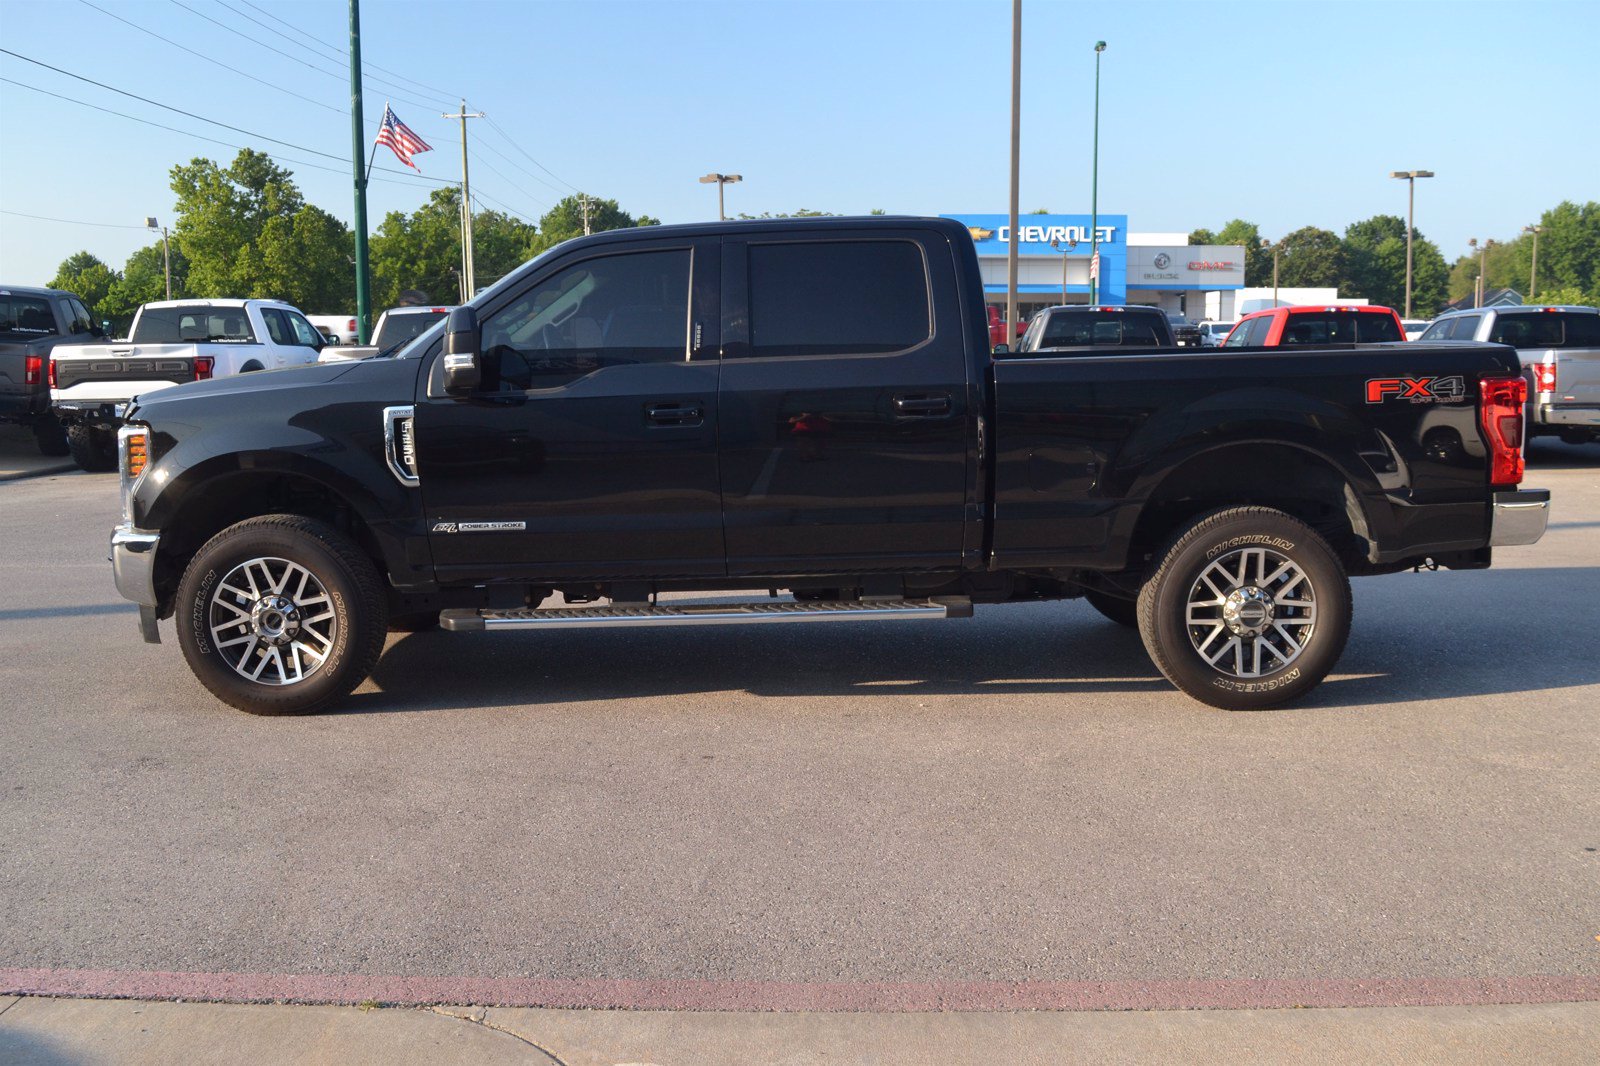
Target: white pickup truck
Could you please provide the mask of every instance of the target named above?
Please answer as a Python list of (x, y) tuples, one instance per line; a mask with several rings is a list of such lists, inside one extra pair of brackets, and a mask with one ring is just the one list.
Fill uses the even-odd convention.
[(248, 372), (315, 363), (325, 340), (298, 309), (276, 300), (194, 299), (147, 303), (138, 309), (127, 342), (56, 346), (51, 355), (49, 378), (52, 407), (66, 429), (73, 457), (80, 467), (91, 472), (116, 469), (116, 431), (128, 402), (138, 395), (183, 383)]

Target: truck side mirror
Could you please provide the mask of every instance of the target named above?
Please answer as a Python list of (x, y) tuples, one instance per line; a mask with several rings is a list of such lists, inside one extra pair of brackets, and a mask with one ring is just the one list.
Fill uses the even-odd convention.
[(991, 355), (997, 355), (995, 356), (1009, 354), (1010, 350), (1009, 346), (1004, 343), (1000, 343), (993, 346)]
[(480, 351), (481, 337), (474, 308), (464, 305), (451, 309), (447, 320), (443, 351), (444, 381), (445, 392), (450, 395), (469, 395), (480, 386), (482, 378)]

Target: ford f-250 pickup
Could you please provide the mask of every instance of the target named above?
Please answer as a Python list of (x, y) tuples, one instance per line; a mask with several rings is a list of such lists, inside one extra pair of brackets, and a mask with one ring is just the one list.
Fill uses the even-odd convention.
[[(1111, 619), (1137, 627), (1157, 667), (1183, 691), (1218, 708), (1259, 708), (1297, 698), (1319, 683), (1342, 654), (1352, 617), (1348, 576), (1432, 566), (1487, 568), (1494, 546), (1536, 542), (1546, 527), (1549, 493), (1519, 489), (1525, 383), (1513, 349), (1492, 345), (1243, 349), (991, 353), (978, 262), (966, 228), (947, 219), (829, 218), (616, 230), (562, 244), (522, 267), (394, 356), (183, 385), (140, 398), (119, 432), (123, 511), (111, 543), (115, 580), (151, 642), (169, 617), (193, 672), (219, 698), (250, 713), (306, 713), (337, 702), (374, 669), (389, 629), (438, 624), (451, 631), (623, 626), (904, 620), (965, 617), (978, 605), (1084, 596)], [(718, 603), (661, 594), (721, 592)]]

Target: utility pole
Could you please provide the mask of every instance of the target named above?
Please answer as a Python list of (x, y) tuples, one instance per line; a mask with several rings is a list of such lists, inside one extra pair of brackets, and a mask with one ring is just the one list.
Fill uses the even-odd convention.
[(1020, 153), (1021, 31), (1022, 11), (1021, 0), (1013, 1), (1011, 96), (1009, 222), (1007, 246), (1007, 309), (1004, 341), (1008, 347), (1016, 343), (1018, 270), (1017, 236), (1019, 208)]
[[(591, 234), (591, 228), (589, 211), (589, 207), (591, 202), (586, 193), (580, 193), (580, 205), (582, 213), (583, 234), (587, 236)], [(719, 197), (720, 195), (720, 185), (719, 187)]]
[(353, 147), (354, 201), (354, 219), (357, 343), (365, 345), (369, 339), (371, 321), (366, 200), (367, 177), (363, 160), (365, 145), (360, 48), (359, 0), (349, 0), (349, 44), (351, 91), (351, 111)]
[(462, 247), (463, 261), (462, 282), (463, 290), (462, 303), (469, 302), (476, 292), (474, 270), (473, 246), (472, 205), (471, 200), (468, 161), (467, 119), (484, 117), (483, 113), (469, 113), (465, 111), (466, 104), (463, 98), (458, 113), (443, 113), (440, 117), (460, 119), (461, 126), (462, 170)]

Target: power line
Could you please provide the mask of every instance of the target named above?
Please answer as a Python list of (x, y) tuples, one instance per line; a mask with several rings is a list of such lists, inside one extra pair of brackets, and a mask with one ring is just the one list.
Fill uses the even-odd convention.
[[(262, 134), (215, 120), (135, 94), (14, 52), (8, 49), (0, 48), (0, 52), (29, 63), (124, 96), (200, 121), (257, 139), (262, 140), (344, 163), (344, 157)], [(374, 168), (385, 173), (392, 173), (441, 184), (452, 184), (447, 179), (431, 178), (421, 174), (413, 175), (384, 168)], [(66, 97), (59, 98), (101, 110), (109, 110)], [(181, 133), (186, 133), (193, 136), (201, 136), (192, 132), (169, 127), (162, 127)], [(35, 87), (7, 79), (2, 79), (14, 84), (31, 89)], [(109, 112), (136, 121), (148, 121), (114, 112)], [(161, 125), (149, 121), (149, 125)], [(59, 95), (46, 92), (46, 95)], [(46, 91), (34, 89), (39, 92)]]
[[(269, 44), (259, 41), (235, 27), (231, 26), (189, 6), (180, 0), (168, 0), (173, 4), (249, 42), (258, 47), (273, 52), (307, 68), (342, 81), (347, 80), (349, 74), (329, 70)], [(417, 106), (430, 108), (434, 105), (396, 96), (400, 99)]]
[(492, 117), (486, 116), (486, 120), (490, 126), (518, 151), (530, 160), (536, 166), (561, 184), (577, 193), (583, 191), (552, 172), (529, 153), (517, 142), (502, 130)]
[[(277, 34), (282, 32), (241, 11), (222, 0), (213, 0), (220, 6), (238, 16), (266, 29), (269, 33)], [(379, 84), (392, 86), (396, 88), (411, 90), (404, 85), (383, 79), (369, 73), (365, 76), (370, 80)], [(364, 72), (372, 65), (364, 62), (361, 65)], [(346, 68), (348, 66), (348, 53), (343, 57)]]
[(115, 224), (55, 218), (48, 216), (42, 216), (4, 209), (0, 209), (0, 214), (59, 223), (106, 228), (119, 228), (144, 230), (148, 228), (143, 226), (124, 224)]
[(490, 144), (486, 140), (480, 139), (480, 147), (492, 153), (512, 167), (560, 195), (564, 195), (564, 190), (529, 170)]
[(120, 16), (87, 0), (78, 0), (83, 4), (134, 29), (217, 66), (222, 67), (252, 81), (341, 115), (346, 114), (343, 110), (310, 97), (300, 94), (269, 81), (255, 76), (193, 48), (188, 47)]
[[(333, 52), (340, 59), (348, 61), (348, 51), (329, 45), (313, 37), (295, 25), (282, 19), (249, 0), (239, 1), (305, 38), (309, 42), (318, 44), (326, 50)], [(372, 63), (362, 61), (363, 70), (369, 68), (387, 73), (421, 90), (436, 94), (442, 98), (450, 98), (452, 94), (420, 82), (407, 76)]]
[[(117, 111), (0, 76), (0, 81), (37, 93), (127, 120), (183, 135), (191, 138), (240, 150), (246, 147), (140, 117)], [(339, 174), (348, 174), (346, 170), (298, 159), (279, 153), (275, 157), (302, 166)], [(435, 179), (382, 168), (375, 168), (385, 173), (393, 173), (403, 177), (446, 184), (455, 184), (442, 179)], [(400, 184), (410, 184), (393, 179), (373, 177), (369, 180)]]
[(496, 167), (480, 156), (477, 164), (486, 167), (509, 185), (514, 191), (533, 203), (546, 207), (551, 206), (548, 202), (536, 197), (518, 185)]

